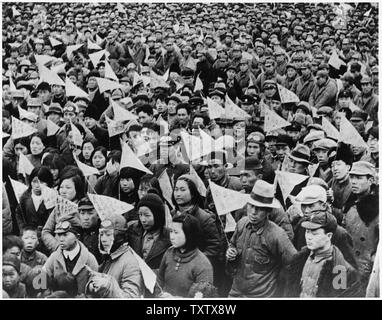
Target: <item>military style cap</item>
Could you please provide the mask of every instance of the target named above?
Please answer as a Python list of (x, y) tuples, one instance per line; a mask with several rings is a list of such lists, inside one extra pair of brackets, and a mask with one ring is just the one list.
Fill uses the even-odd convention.
[(302, 227), (306, 229), (315, 230), (320, 228), (324, 228), (331, 232), (335, 232), (337, 228), (337, 222), (335, 217), (327, 211), (323, 211), (319, 211), (313, 212), (309, 220), (302, 223)]

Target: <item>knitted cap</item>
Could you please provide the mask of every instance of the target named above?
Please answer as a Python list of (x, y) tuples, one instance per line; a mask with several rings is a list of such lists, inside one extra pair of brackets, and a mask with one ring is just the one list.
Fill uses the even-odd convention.
[(137, 209), (138, 208), (143, 207), (148, 207), (151, 211), (154, 217), (154, 224), (153, 229), (155, 230), (160, 228), (164, 226), (165, 224), (165, 208), (164, 204), (162, 200), (158, 195), (151, 193), (144, 195), (140, 201), (139, 201)]

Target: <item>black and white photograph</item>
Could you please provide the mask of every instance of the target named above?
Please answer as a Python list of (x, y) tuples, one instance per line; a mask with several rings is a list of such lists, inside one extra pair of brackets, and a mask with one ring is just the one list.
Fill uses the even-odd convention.
[[(235, 299), (380, 299), (379, 190), (379, 2), (86, 2), (79, 2), (2, 2), (2, 299), (151, 299), (154, 305), (144, 310), (146, 314), (181, 318), (185, 311), (175, 306), (163, 311), (158, 303), (184, 299), (192, 300), (189, 314), (234, 314)], [(221, 304), (201, 306), (203, 299), (220, 300)]]

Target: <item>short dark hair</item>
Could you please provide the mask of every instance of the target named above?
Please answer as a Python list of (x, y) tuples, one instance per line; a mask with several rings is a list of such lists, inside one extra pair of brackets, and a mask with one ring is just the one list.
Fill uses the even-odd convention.
[(30, 140), (30, 144), (32, 140), (35, 137), (41, 138), (40, 139), (42, 143), (46, 148), (47, 144), (47, 139), (46, 135), (40, 132), (35, 132), (35, 133), (31, 135)]
[(147, 128), (156, 132), (159, 134), (160, 132), (160, 125), (159, 125), (156, 123), (151, 122), (147, 122), (147, 123), (142, 124), (142, 128)]
[(375, 126), (371, 127), (367, 132), (366, 135), (366, 139), (369, 139), (370, 135), (371, 136), (377, 139), (378, 141), (379, 139), (379, 131), (377, 126)]
[(196, 112), (194, 115), (193, 120), (193, 122), (195, 118), (202, 118), (203, 120), (203, 122), (204, 126), (208, 126), (211, 120), (210, 119), (207, 114), (206, 114), (202, 112)]
[(37, 167), (33, 169), (30, 175), (29, 180), (29, 185), (31, 188), (31, 183), (34, 178), (36, 177), (41, 181), (46, 183), (49, 188), (50, 186), (50, 189), (53, 185), (53, 177), (51, 172), (49, 168), (45, 166), (40, 166), (42, 167)]
[(64, 161), (60, 155), (56, 153), (49, 153), (43, 158), (42, 165), (47, 167), (51, 169), (58, 169), (60, 173), (63, 170), (66, 165)]
[(111, 160), (113, 164), (117, 162), (118, 163), (122, 162), (121, 161), (121, 157), (122, 153), (120, 150), (113, 150), (109, 153), (108, 158), (108, 160)]
[(141, 112), (143, 112), (149, 115), (153, 115), (153, 109), (151, 105), (147, 104), (144, 104), (137, 107), (136, 112), (138, 114)]
[(200, 225), (199, 220), (193, 216), (189, 214), (181, 214), (179, 215), (175, 215), (172, 221), (174, 223), (182, 223), (182, 229), (185, 235), (186, 242), (184, 247), (188, 251), (194, 250), (195, 249), (199, 247), (200, 243), (201, 228)]
[(2, 247), (3, 251), (3, 255), (9, 249), (13, 248), (14, 247), (18, 247), (21, 251), (23, 248), (23, 242), (20, 237), (13, 235), (8, 235), (3, 238), (3, 243)]
[[(191, 197), (191, 203), (194, 205), (196, 205), (203, 209), (204, 208), (204, 204), (203, 199), (199, 192), (197, 187), (193, 181), (185, 176), (181, 176), (176, 180), (175, 184), (175, 186), (177, 182), (182, 180), (186, 182), (190, 191)], [(179, 209), (174, 196), (174, 191), (172, 194), (172, 203), (175, 204), (176, 209)]]
[(104, 156), (105, 160), (105, 165), (106, 167), (108, 157), (107, 156), (107, 149), (105, 147), (101, 146), (97, 146), (93, 151), (90, 157), (91, 163), (93, 159), (93, 158), (95, 154), (95, 153), (99, 151)]
[(178, 112), (178, 110), (183, 109), (185, 109), (189, 115), (191, 113), (190, 106), (188, 103), (181, 103), (177, 105), (176, 108), (176, 112)]
[(31, 224), (27, 224), (29, 225), (26, 225), (22, 228), (20, 232), (21, 236), (27, 231), (31, 231), (36, 232), (37, 235), (38, 231), (37, 226)]

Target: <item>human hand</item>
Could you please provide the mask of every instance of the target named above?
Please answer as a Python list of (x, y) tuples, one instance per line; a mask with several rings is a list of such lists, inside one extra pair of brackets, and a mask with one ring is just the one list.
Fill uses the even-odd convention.
[(228, 248), (226, 253), (226, 257), (228, 261), (232, 261), (236, 259), (238, 253), (236, 249), (232, 247)]

